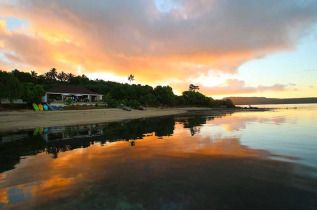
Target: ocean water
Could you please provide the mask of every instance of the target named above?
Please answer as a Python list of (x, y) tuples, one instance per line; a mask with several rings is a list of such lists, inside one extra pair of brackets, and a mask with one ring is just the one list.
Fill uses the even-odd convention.
[(271, 105), (279, 109), (267, 111), (237, 112), (222, 116), (214, 116), (208, 112), (193, 116), (178, 116), (132, 120), (120, 122), (94, 125), (42, 128), (14, 133), (0, 133), (0, 209), (317, 209), (317, 106), (312, 104), (306, 105)]

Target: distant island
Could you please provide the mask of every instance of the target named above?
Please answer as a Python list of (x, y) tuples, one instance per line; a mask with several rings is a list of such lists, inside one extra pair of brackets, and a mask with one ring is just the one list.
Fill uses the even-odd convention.
[(299, 98), (285, 98), (283, 99), (279, 98), (275, 98), (257, 97), (227, 97), (223, 99), (230, 99), (236, 105), (250, 105), (269, 104), (291, 104), (310, 103), (317, 103), (317, 97)]

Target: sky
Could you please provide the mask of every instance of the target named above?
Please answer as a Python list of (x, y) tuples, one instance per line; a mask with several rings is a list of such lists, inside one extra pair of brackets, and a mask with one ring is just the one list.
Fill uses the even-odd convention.
[(153, 85), (170, 85), (177, 95), (188, 89), (189, 84), (199, 85), (201, 93), (217, 98), (232, 96), (254, 96), (283, 98), (298, 97), (317, 97), (317, 0), (267, 0), (263, 1), (243, 0), (118, 0), (91, 1), (83, 0), (0, 0), (0, 69), (8, 71), (15, 69), (28, 72), (33, 71), (43, 73), (54, 67), (59, 71), (76, 74), (85, 74), (91, 79), (102, 79), (126, 83), (129, 74), (135, 75), (135, 83)]

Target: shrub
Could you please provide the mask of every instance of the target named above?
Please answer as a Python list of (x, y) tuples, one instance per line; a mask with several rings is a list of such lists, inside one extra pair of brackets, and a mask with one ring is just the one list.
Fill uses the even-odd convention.
[(136, 100), (130, 100), (129, 102), (128, 100), (127, 106), (130, 106), (132, 108), (137, 109), (142, 105)]
[(115, 99), (111, 99), (107, 102), (108, 106), (108, 107), (113, 108), (117, 108), (119, 105), (118, 101), (114, 100)]
[(42, 86), (37, 84), (29, 83), (24, 83), (22, 84), (23, 92), (21, 96), (21, 99), (29, 104), (29, 105), (33, 103), (40, 103), (42, 100), (42, 96), (46, 95), (45, 94), (45, 92)]
[(71, 106), (73, 103), (73, 99), (69, 98), (67, 99), (65, 104), (68, 106)]
[(9, 99), (11, 103), (14, 100), (12, 99), (17, 99), (20, 97), (22, 90), (19, 80), (10, 73), (4, 71), (0, 71), (0, 105), (1, 103), (1, 99)]
[(225, 100), (224, 101), (224, 105), (228, 108), (235, 108), (235, 106), (233, 102), (231, 101), (233, 100), (227, 99)]

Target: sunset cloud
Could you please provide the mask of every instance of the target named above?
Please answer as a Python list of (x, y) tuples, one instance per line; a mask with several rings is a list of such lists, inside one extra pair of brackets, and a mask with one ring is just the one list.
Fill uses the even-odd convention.
[[(160, 81), (185, 80), (189, 77), (198, 77), (212, 71), (228, 73), (236, 73), (239, 66), (250, 60), (257, 59), (275, 52), (295, 49), (298, 40), (317, 22), (317, 1), (277, 0), (262, 1), (244, 0), (240, 1), (230, 0), (222, 1), (216, 0), (202, 1), (184, 0), (157, 1), (143, 0), (131, 1), (125, 0), (107, 1), (65, 0), (46, 1), (36, 0), (0, 0), (0, 13), (2, 19), (0, 23), (0, 68), (7, 70), (13, 69), (46, 71), (52, 67), (68, 72), (77, 73), (80, 69), (86, 73), (106, 73), (110, 75), (123, 76), (133, 73), (141, 83), (156, 84)], [(278, 84), (271, 86), (245, 87), (237, 81), (231, 81), (230, 85), (236, 85), (236, 92), (264, 91), (269, 89), (282, 90), (285, 86)], [(8, 17), (14, 17), (29, 23), (18, 30), (8, 30), (4, 20)], [(204, 87), (201, 91), (214, 92), (210, 87)], [(220, 91), (225, 92), (225, 87), (219, 87)]]
[[(212, 96), (223, 95), (230, 95), (241, 94), (252, 93), (270, 91), (283, 91), (294, 90), (295, 84), (280, 84), (278, 83), (271, 85), (264, 86), (266, 85), (252, 86), (246, 85), (245, 81), (234, 79), (228, 79), (223, 83), (219, 85), (211, 86), (207, 87), (200, 84), (200, 92), (202, 92), (208, 95), (214, 95)], [(176, 83), (172, 85), (177, 88), (175, 89), (177, 90), (188, 90), (188, 86), (187, 83)]]

